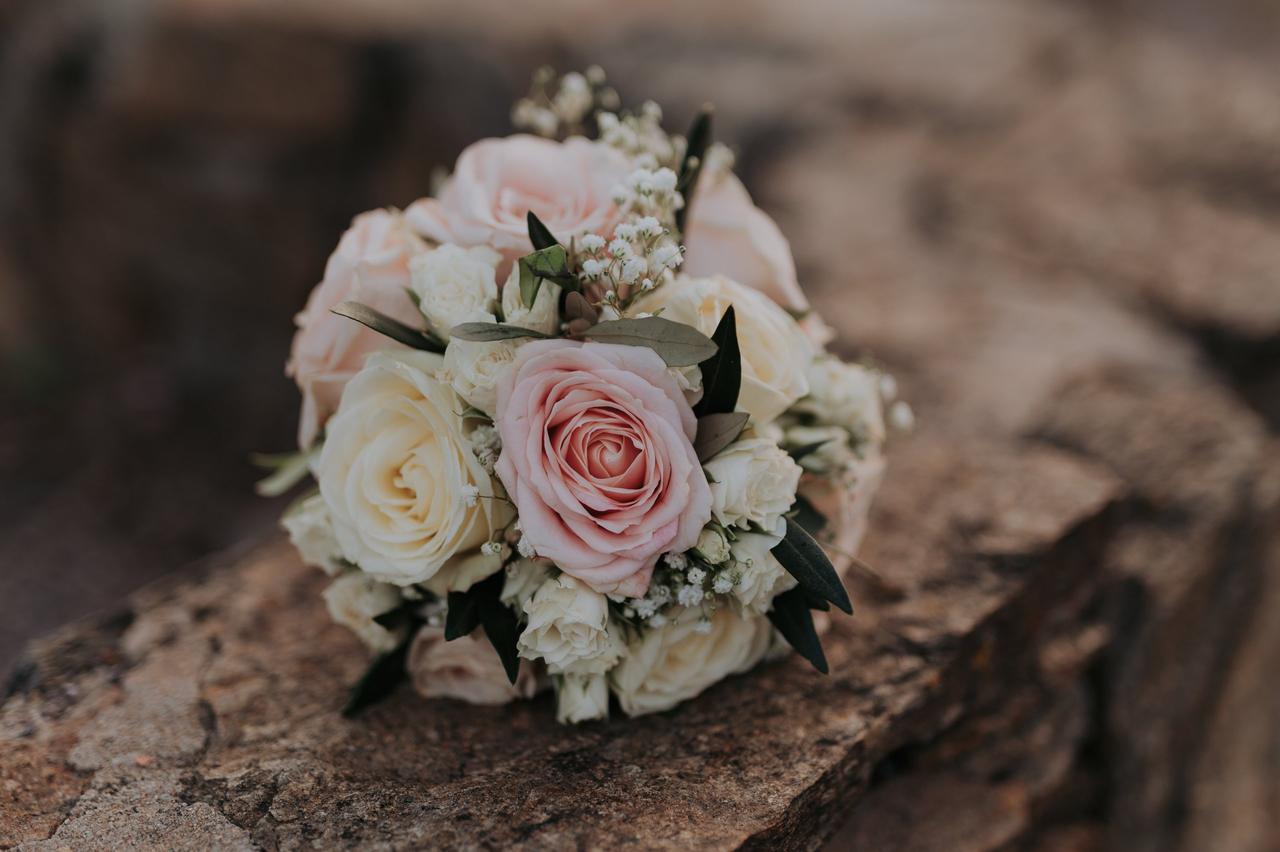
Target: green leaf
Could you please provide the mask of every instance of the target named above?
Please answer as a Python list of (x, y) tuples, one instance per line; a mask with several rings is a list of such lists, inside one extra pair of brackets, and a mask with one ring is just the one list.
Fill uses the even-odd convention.
[(769, 619), (790, 645), (816, 668), (820, 673), (827, 674), (829, 669), (819, 638), (816, 632), (804, 590), (796, 587), (775, 597), (772, 602), (772, 607), (768, 614)]
[(513, 325), (481, 322), (469, 322), (455, 326), (450, 333), (452, 337), (467, 341), (486, 342), (531, 337), (544, 339), (550, 337), (542, 332)]
[(823, 440), (792, 447), (788, 447), (787, 451), (794, 461), (798, 462), (807, 456), (817, 451), (830, 442), (835, 438), (829, 438)]
[(416, 310), (421, 311), (421, 296), (410, 287), (404, 287), (405, 291)]
[(828, 525), (828, 519), (814, 507), (811, 501), (798, 493), (791, 509), (791, 515), (800, 526), (813, 537), (817, 535)]
[(695, 118), (687, 137), (686, 152), (679, 171), (677, 187), (684, 197), (685, 204), (676, 214), (676, 227), (683, 234), (688, 213), (691, 207), (693, 196), (711, 140), (711, 119), (712, 113), (709, 107), (704, 107)]
[(735, 441), (747, 424), (750, 416), (745, 412), (726, 412), (704, 416), (697, 421), (697, 430), (693, 445), (700, 462), (706, 462), (727, 446)]
[(450, 592), (447, 597), (446, 623), (444, 635), (445, 641), (451, 641), (471, 633), (480, 622), (478, 597), (473, 593), (474, 587), (463, 592)]
[(700, 364), (703, 384), (703, 397), (694, 408), (695, 415), (700, 417), (712, 414), (732, 412), (736, 406), (741, 384), (741, 361), (734, 308), (730, 305), (721, 318), (711, 338), (717, 347), (716, 353)]
[(786, 535), (771, 551), (774, 556), (798, 582), (803, 587), (814, 594), (830, 602), (846, 613), (852, 614), (852, 605), (837, 573), (820, 545), (792, 518), (786, 518)]
[(530, 240), (535, 250), (540, 250), (558, 246), (559, 242), (549, 230), (531, 210), (527, 212), (527, 223)]
[(273, 470), (271, 474), (255, 483), (255, 492), (264, 497), (275, 497), (284, 494), (304, 479), (310, 471), (309, 463), (312, 453), (304, 452), (278, 454), (251, 454), (250, 459), (255, 466)]
[(567, 270), (567, 253), (563, 247), (554, 243), (550, 246), (541, 248), (521, 258), (518, 262), (521, 300), (525, 307), (530, 308), (534, 305), (543, 280), (551, 280), (571, 289), (575, 287), (578, 279)]
[(373, 330), (414, 349), (439, 353), (444, 351), (446, 343), (427, 332), (413, 328), (366, 305), (348, 301), (339, 304), (330, 309), (332, 313), (357, 321)]
[(649, 347), (657, 352), (668, 366), (679, 367), (699, 364), (715, 354), (717, 348), (715, 343), (691, 326), (652, 316), (638, 319), (623, 319), (601, 322), (587, 329), (581, 336), (606, 343)]
[(364, 674), (351, 690), (348, 699), (341, 712), (344, 717), (350, 718), (364, 708), (389, 696), (406, 676), (405, 662), (412, 633), (410, 630), (408, 638), (392, 651), (376, 656)]
[(515, 612), (500, 601), (499, 596), (505, 575), (501, 572), (495, 575), (498, 581), (492, 595), (481, 598), (480, 616), (486, 637), (499, 656), (511, 684), (515, 684), (519, 671), (519, 660), (517, 645), (520, 630)]

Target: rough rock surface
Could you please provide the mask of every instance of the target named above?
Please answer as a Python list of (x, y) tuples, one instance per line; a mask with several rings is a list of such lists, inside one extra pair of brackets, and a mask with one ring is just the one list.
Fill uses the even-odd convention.
[(1150, 850), (1268, 852), (1280, 845), (1280, 680), (1280, 464), (1280, 88), (1273, 57), (1280, 16), (1262, 2), (1079, 4), (982, 0), (959, 4), (883, 0), (735, 3), (729, 30), (720, 4), (653, 3), (599, 10), (470, 2), (430, 12), (392, 0), (355, 5), (163, 0), (110, 19), (77, 0), (29, 0), (1, 8), (0, 83), (0, 277), (0, 353), (71, 352), (62, 396), (16, 398), (0, 436), (0, 597), (9, 602), (0, 642), (117, 596), (142, 567), (153, 574), (254, 527), (238, 459), (289, 436), (295, 399), (278, 373), (288, 321), (351, 211), (421, 195), (434, 168), (474, 136), (505, 131), (505, 105), (537, 62), (605, 63), (626, 97), (660, 99), (677, 125), (707, 98), (753, 192), (791, 238), (804, 284), (848, 351), (887, 363), (918, 412), (918, 436), (897, 445), (864, 555), (879, 573), (854, 585), (859, 611), (827, 640), (834, 674), (824, 680), (793, 659), (726, 682), (672, 714), (570, 730), (553, 727), (547, 699), (504, 711), (424, 701), (404, 692), (352, 723), (334, 712), (363, 658), (355, 642), (323, 616), (317, 574), (302, 570), (278, 541), (216, 561), (191, 582), (172, 581), (133, 598), (126, 615), (74, 626), (31, 647), (0, 712), (0, 844), (168, 848), (688, 846), (945, 850)]

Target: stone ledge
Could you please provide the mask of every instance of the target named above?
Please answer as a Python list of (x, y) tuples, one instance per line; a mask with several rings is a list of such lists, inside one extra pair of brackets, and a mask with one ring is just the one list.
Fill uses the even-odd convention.
[(448, 846), (733, 847), (748, 843), (804, 849), (829, 833), (866, 788), (877, 761), (905, 745), (924, 742), (965, 715), (974, 701), (1002, 690), (1036, 665), (1033, 647), (1092, 589), (1118, 486), (1112, 477), (1056, 451), (1034, 448), (1008, 453), (981, 446), (959, 448), (916, 440), (900, 446), (865, 555), (903, 595), (893, 602), (867, 600), (856, 618), (838, 622), (828, 643), (833, 675), (823, 679), (794, 658), (730, 680), (673, 713), (569, 729), (556, 726), (548, 699), (499, 709), (423, 700), (405, 690), (353, 722), (337, 715), (345, 687), (363, 665), (363, 652), (345, 632), (329, 623), (318, 594), (325, 578), (299, 565), (284, 542), (273, 541), (198, 581), (138, 595), (131, 625), (76, 627), (31, 648), (31, 665), (0, 713), (5, 807), (0, 839), (56, 848), (81, 842), (178, 848), (375, 844)]

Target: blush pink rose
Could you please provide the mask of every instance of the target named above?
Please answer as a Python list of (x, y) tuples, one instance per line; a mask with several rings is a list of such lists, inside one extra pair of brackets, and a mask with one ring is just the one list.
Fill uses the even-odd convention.
[(538, 555), (552, 560), (565, 572), (601, 592), (643, 596), (660, 554), (692, 548), (711, 515), (711, 493), (692, 445), (697, 422), (679, 386), (655, 351), (641, 347), (547, 339), (523, 345), (499, 383), (496, 422), (504, 445), (496, 469), (518, 511), (523, 534)]
[(424, 242), (409, 231), (402, 216), (395, 210), (372, 210), (356, 217), (328, 261), (323, 279), (313, 290), (303, 311), (296, 318), (297, 328), (285, 374), (295, 380), (304, 397), (297, 438), (303, 450), (310, 446), (331, 414), (336, 410), (344, 387), (361, 368), (368, 354), (400, 345), (354, 321), (331, 313), (330, 308), (344, 301), (361, 302), (403, 322), (421, 327), (423, 320), (408, 295), (410, 258), (427, 250)]
[[(724, 276), (763, 293), (779, 305), (795, 313), (809, 312), (810, 305), (798, 282), (796, 268), (788, 242), (774, 221), (755, 205), (740, 180), (729, 171), (704, 172), (692, 197), (684, 239), (686, 252), (681, 272), (692, 277)], [(825, 343), (833, 335), (815, 314), (809, 313), (799, 324), (814, 342)]]
[(529, 135), (480, 140), (463, 151), (438, 197), (418, 200), (405, 211), (408, 221), (418, 233), (438, 243), (451, 242), (465, 247), (487, 245), (503, 253), (505, 269), (499, 269), (500, 282), (513, 261), (531, 251), (526, 217), (530, 209), (562, 241), (589, 231), (609, 237), (620, 220), (620, 212), (610, 197), (612, 188), (624, 180), (630, 168), (625, 157), (614, 148), (578, 137), (559, 142)]
[(427, 698), (453, 698), (480, 705), (499, 705), (533, 697), (545, 684), (545, 678), (539, 675), (539, 667), (527, 660), (521, 660), (515, 684), (509, 682), (499, 656), (479, 628), (469, 635), (446, 641), (441, 627), (423, 626), (411, 642), (405, 667), (416, 692)]

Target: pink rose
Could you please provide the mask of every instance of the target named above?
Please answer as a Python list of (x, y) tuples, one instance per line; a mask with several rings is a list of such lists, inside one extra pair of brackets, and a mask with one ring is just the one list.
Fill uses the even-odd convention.
[(409, 260), (427, 247), (408, 230), (400, 213), (390, 210), (374, 210), (357, 216), (328, 260), (323, 280), (312, 290), (304, 310), (296, 317), (297, 328), (285, 374), (295, 379), (304, 397), (299, 423), (299, 445), (305, 449), (312, 444), (324, 423), (336, 409), (346, 383), (358, 372), (367, 356), (374, 351), (401, 346), (354, 321), (331, 313), (332, 306), (347, 300), (363, 303), (404, 322), (420, 327), (423, 320), (406, 292), (410, 284)]
[(496, 469), (518, 511), (523, 534), (539, 555), (551, 559), (564, 571), (601, 593), (644, 595), (655, 564), (661, 553), (691, 549), (711, 515), (711, 493), (692, 445), (697, 422), (678, 384), (655, 351), (640, 347), (546, 339), (523, 345), (499, 383), (496, 422), (504, 445)]
[(531, 251), (526, 216), (530, 209), (562, 241), (588, 231), (608, 237), (621, 217), (611, 198), (611, 189), (625, 179), (629, 169), (626, 158), (614, 148), (578, 137), (559, 142), (528, 135), (515, 135), (504, 138), (485, 139), (470, 146), (458, 157), (455, 170), (436, 199), (421, 199), (405, 211), (412, 228), (433, 241), (464, 246), (487, 245), (503, 253), (507, 268), (498, 270), (500, 282), (514, 260)]
[(424, 626), (411, 642), (405, 668), (416, 691), (427, 698), (446, 697), (481, 705), (502, 705), (518, 699), (532, 698), (544, 684), (536, 666), (528, 661), (521, 661), (515, 685), (510, 683), (498, 655), (481, 630), (451, 641), (445, 641), (441, 627)]
[[(793, 312), (807, 312), (810, 305), (798, 282), (795, 264), (787, 241), (774, 221), (754, 204), (740, 180), (729, 171), (704, 172), (692, 197), (684, 239), (686, 250), (681, 272), (694, 278), (721, 275), (762, 292), (779, 305)], [(814, 342), (825, 343), (832, 336), (830, 330), (812, 313), (801, 322), (802, 328)]]

